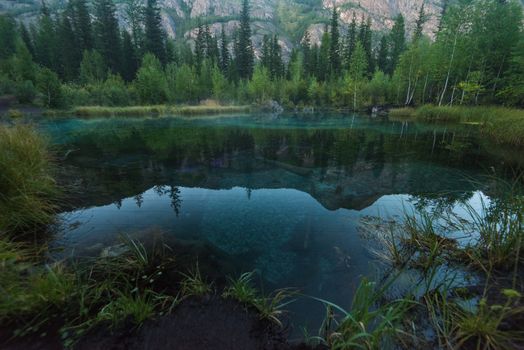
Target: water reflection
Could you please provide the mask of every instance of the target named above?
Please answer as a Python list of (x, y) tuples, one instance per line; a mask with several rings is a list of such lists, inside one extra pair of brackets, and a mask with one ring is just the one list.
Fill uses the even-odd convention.
[[(409, 205), (436, 210), (453, 207), (457, 202), (470, 201), (490, 191), (490, 181), (482, 176), (486, 169), (506, 170), (499, 157), (491, 156), (494, 147), (482, 143), (470, 129), (439, 127), (357, 117), (293, 117), (268, 120), (262, 116), (192, 120), (177, 118), (142, 119), (59, 120), (43, 122), (40, 127), (49, 133), (60, 154), (67, 154), (63, 162), (61, 178), (73, 193), (68, 210), (62, 214), (65, 229), (57, 244), (65, 247), (64, 254), (97, 255), (100, 251), (117, 243), (119, 234), (128, 232), (147, 242), (152, 228), (161, 233), (166, 243), (208, 259), (215, 270), (232, 274), (257, 270), (266, 289), (295, 286), (307, 294), (318, 296), (346, 306), (360, 276), (374, 273), (376, 266), (365, 248), (368, 242), (358, 234), (357, 227), (362, 216), (376, 215), (396, 219)], [(322, 309), (307, 312), (297, 304), (293, 309), (301, 323), (321, 319)]]

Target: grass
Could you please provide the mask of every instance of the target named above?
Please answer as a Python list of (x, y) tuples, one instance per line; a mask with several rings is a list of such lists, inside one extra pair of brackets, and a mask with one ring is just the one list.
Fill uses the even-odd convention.
[(160, 115), (200, 115), (237, 113), (248, 112), (251, 108), (248, 106), (230, 106), (210, 105), (188, 106), (178, 106), (159, 105), (155, 106), (138, 106), (116, 107), (91, 106), (75, 107), (72, 112), (75, 116), (88, 117), (115, 116), (137, 116)]
[(440, 107), (432, 105), (425, 105), (416, 109), (406, 108), (394, 109), (390, 111), (390, 116), (398, 118), (410, 118), (424, 121), (437, 122), (444, 122), (468, 124), (478, 125), (481, 133), (497, 143), (520, 147), (524, 147), (524, 110), (501, 107), (477, 106), (473, 107), (455, 106), (446, 106)]
[(231, 298), (245, 305), (255, 308), (262, 319), (268, 320), (282, 327), (282, 324), (280, 318), (285, 311), (284, 308), (295, 300), (289, 298), (291, 298), (295, 293), (289, 289), (285, 289), (277, 290), (268, 296), (260, 295), (257, 290), (253, 287), (253, 281), (254, 272), (243, 273), (238, 279), (230, 279), (230, 285), (224, 291), (222, 295), (225, 298)]
[(56, 207), (56, 202), (60, 192), (53, 178), (53, 164), (50, 156), (48, 144), (45, 138), (41, 136), (30, 126), (17, 124), (13, 126), (0, 125), (0, 232), (8, 233), (33, 232), (53, 221)]

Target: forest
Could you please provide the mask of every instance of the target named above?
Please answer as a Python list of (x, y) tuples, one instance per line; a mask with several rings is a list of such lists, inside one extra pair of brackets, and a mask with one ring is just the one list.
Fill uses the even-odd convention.
[(114, 106), (180, 104), (197, 104), (210, 98), (224, 104), (263, 104), (272, 99), (287, 108), (316, 107), (361, 110), (374, 105), (413, 106), (432, 104), (440, 106), (487, 105), (524, 106), (524, 37), (522, 33), (522, 9), (517, 0), (501, 1), (490, 0), (447, 2), (443, 8), (437, 32), (429, 38), (422, 33), (428, 17), (422, 4), (413, 32), (407, 31), (403, 16), (399, 13), (391, 30), (385, 33), (373, 32), (369, 18), (353, 18), (349, 26), (341, 26), (336, 7), (319, 43), (312, 43), (308, 31), (285, 58), (277, 34), (265, 36), (259, 53), (253, 49), (249, 1), (244, 1), (238, 28), (229, 37), (222, 28), (221, 33), (212, 33), (206, 23), (199, 20), (193, 40), (168, 38), (162, 27), (159, 7), (156, 0), (148, 0), (145, 6), (137, 1), (126, 1), (126, 29), (119, 26), (112, 0), (70, 0), (63, 11), (51, 13), (44, 2), (37, 23), (25, 24), (5, 15), (0, 16), (0, 94), (13, 94), (21, 104), (38, 103), (47, 108), (68, 108), (74, 106)]

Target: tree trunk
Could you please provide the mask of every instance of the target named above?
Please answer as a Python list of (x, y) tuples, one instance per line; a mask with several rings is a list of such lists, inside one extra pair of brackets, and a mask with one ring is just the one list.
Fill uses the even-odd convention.
[(439, 106), (441, 106), (449, 83), (450, 73), (451, 75), (451, 69), (454, 58), (457, 41), (458, 35), (458, 30), (457, 28), (454, 40), (453, 48), (448, 69), (447, 75), (444, 87), (442, 93), (440, 97)]

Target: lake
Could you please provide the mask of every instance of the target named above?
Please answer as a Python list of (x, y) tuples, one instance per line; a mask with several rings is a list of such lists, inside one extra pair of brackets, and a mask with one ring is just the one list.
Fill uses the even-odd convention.
[[(355, 115), (253, 115), (192, 118), (172, 117), (146, 118), (56, 119), (40, 121), (39, 126), (50, 138), (61, 164), (60, 180), (72, 194), (63, 213), (58, 235), (53, 245), (60, 248), (59, 256), (95, 256), (117, 252), (123, 234), (146, 242), (161, 242), (172, 247), (175, 255), (187, 265), (198, 263), (201, 269), (211, 278), (221, 281), (247, 271), (256, 271), (257, 283), (266, 292), (285, 287), (295, 288), (305, 295), (326, 299), (349, 308), (352, 294), (361, 277), (380, 275), (381, 266), (369, 251), (370, 242), (359, 229), (362, 219), (377, 215), (386, 220), (400, 220), (404, 211), (415, 208), (431, 210), (460, 210), (461, 202), (477, 207), (490, 199), (491, 174), (509, 177), (522, 161), (522, 154), (495, 146), (479, 138), (474, 128), (421, 124)], [(295, 334), (302, 327), (317, 330), (324, 314), (321, 304), (304, 297), (288, 307)]]

